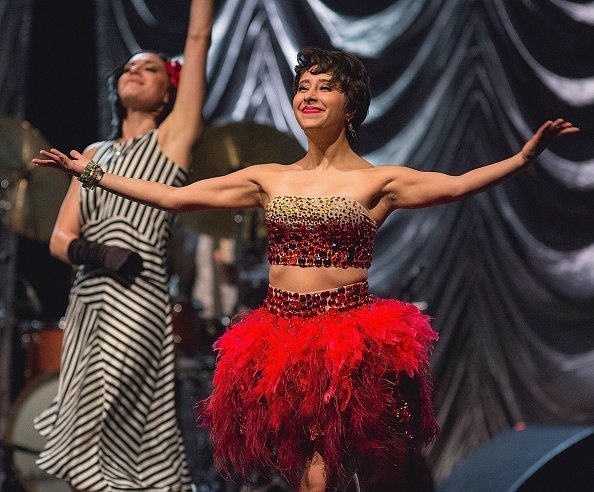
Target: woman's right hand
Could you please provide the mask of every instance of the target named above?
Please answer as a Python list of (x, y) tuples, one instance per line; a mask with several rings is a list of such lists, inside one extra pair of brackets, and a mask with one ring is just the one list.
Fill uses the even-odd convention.
[(70, 152), (70, 157), (56, 149), (52, 147), (51, 151), (41, 150), (40, 154), (48, 159), (43, 159), (35, 158), (31, 160), (35, 165), (54, 168), (78, 177), (83, 171), (90, 160), (82, 154), (75, 150)]

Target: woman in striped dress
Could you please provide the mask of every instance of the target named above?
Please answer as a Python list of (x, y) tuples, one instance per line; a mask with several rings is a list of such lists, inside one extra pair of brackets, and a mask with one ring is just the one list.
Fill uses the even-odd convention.
[[(48, 440), (38, 460), (40, 468), (69, 482), (73, 489), (88, 491), (134, 490), (166, 491), (191, 490), (181, 435), (176, 421), (174, 391), (174, 352), (167, 280), (166, 253), (172, 215), (99, 190), (83, 189), (74, 178), (61, 209), (50, 243), (51, 253), (62, 260), (80, 266), (70, 297), (66, 318), (58, 394), (52, 405), (36, 419), (36, 427)], [(114, 173), (181, 187), (186, 182), (191, 149), (203, 131), (202, 110), (205, 93), (205, 66), (212, 22), (212, 0), (193, 0), (184, 52), (184, 68), (160, 54), (142, 52), (133, 56), (113, 74), (115, 139), (90, 145), (84, 152)]]

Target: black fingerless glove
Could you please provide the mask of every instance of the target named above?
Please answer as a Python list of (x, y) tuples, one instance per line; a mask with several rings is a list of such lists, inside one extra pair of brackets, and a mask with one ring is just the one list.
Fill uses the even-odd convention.
[(126, 275), (137, 275), (142, 271), (143, 265), (141, 256), (136, 252), (129, 249), (89, 241), (79, 238), (74, 240), (68, 245), (67, 255), (70, 262), (77, 265), (96, 266), (103, 267), (115, 273)]

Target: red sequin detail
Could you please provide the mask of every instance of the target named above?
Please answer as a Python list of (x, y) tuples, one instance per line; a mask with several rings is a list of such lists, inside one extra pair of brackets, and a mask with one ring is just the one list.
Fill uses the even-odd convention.
[(302, 294), (286, 291), (269, 286), (267, 296), (263, 305), (267, 309), (273, 313), (285, 317), (311, 317), (330, 310), (342, 311), (358, 307), (371, 302), (371, 297), (368, 291), (368, 283), (365, 281), (330, 290)]
[(270, 264), (309, 267), (370, 268), (372, 255), (377, 229), (375, 222), (366, 212), (362, 205), (350, 198), (340, 196), (322, 197), (280, 196), (270, 201), (266, 209), (265, 214), (269, 245), (268, 260)]
[(322, 434), (323, 436), (323, 432), (317, 424), (313, 424), (310, 428), (310, 439), (312, 442), (317, 440)]

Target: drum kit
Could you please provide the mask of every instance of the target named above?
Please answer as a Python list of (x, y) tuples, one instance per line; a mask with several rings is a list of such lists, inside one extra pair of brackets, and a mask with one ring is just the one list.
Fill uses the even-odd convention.
[[(255, 164), (271, 162), (285, 164), (295, 162), (306, 153), (294, 138), (269, 126), (252, 123), (231, 123), (207, 128), (192, 157), (191, 180), (195, 181), (208, 178), (222, 176)], [(251, 209), (246, 211), (223, 210), (217, 211), (199, 211), (180, 214), (180, 219), (186, 227), (212, 237), (220, 242), (231, 240), (234, 250), (232, 255), (233, 267), (222, 274), (237, 286), (239, 292), (237, 303), (233, 310), (255, 307), (259, 302), (267, 283), (268, 272), (266, 258), (266, 234), (262, 209)], [(196, 353), (211, 353), (211, 346), (230, 320), (224, 318), (204, 319), (192, 303), (174, 303), (173, 312), (175, 338), (178, 345), (178, 354), (192, 357)]]
[(11, 118), (0, 118), (0, 209), (6, 213), (6, 223), (13, 231), (27, 238), (48, 242), (63, 199), (69, 185), (70, 179), (66, 174), (58, 173), (51, 169), (37, 167), (31, 163), (31, 159), (37, 156), (40, 149), (49, 149), (49, 144), (37, 129), (33, 128), (29, 123)]
[[(5, 481), (15, 490), (45, 491), (56, 492), (69, 490), (66, 484), (40, 471), (35, 465), (35, 458), (45, 441), (33, 428), (33, 418), (50, 403), (57, 392), (59, 361), (62, 332), (57, 326), (46, 327), (43, 323), (19, 321), (18, 325), (26, 327), (19, 331), (20, 345), (24, 351), (23, 378), (26, 383), (12, 404), (4, 429), (3, 450), (5, 461), (10, 461), (14, 478), (8, 477)], [(69, 185), (69, 177), (50, 169), (38, 168), (31, 163), (31, 159), (37, 156), (40, 149), (48, 149), (49, 145), (41, 133), (27, 122), (13, 118), (1, 117), (0, 125), (0, 226), (28, 239), (44, 242), (48, 242), (62, 201)], [(8, 312), (16, 304), (15, 299), (6, 299), (6, 292), (12, 292), (4, 278), (3, 314), (9, 318)], [(17, 251), (9, 252), (2, 250), (5, 263), (13, 261)], [(2, 320), (7, 327), (11, 323)], [(12, 376), (17, 376), (13, 367)], [(13, 362), (19, 359), (14, 357)]]
[[(266, 233), (262, 209), (251, 209), (246, 211), (203, 211), (180, 214), (180, 219), (184, 226), (200, 233), (201, 237), (208, 236), (218, 244), (218, 263), (214, 265), (221, 287), (214, 298), (220, 298), (213, 304), (226, 304), (219, 299), (226, 295), (222, 284), (232, 285), (237, 300), (230, 311), (235, 312), (244, 308), (253, 308), (263, 299), (267, 285), (268, 269), (266, 258)], [(255, 164), (272, 162), (286, 164), (297, 161), (306, 153), (295, 139), (271, 127), (252, 123), (232, 123), (207, 128), (193, 155), (191, 177), (193, 181), (227, 174)], [(204, 314), (209, 309), (201, 309), (200, 303), (176, 302), (173, 306), (173, 323), (176, 346), (178, 374), (178, 390), (183, 400), (199, 400), (207, 397), (211, 391), (214, 366), (213, 343), (222, 333), (230, 321), (224, 312), (209, 316)], [(213, 466), (211, 449), (207, 431), (197, 429), (189, 405), (178, 409), (178, 417), (187, 452), (188, 464), (194, 481), (200, 490), (237, 490), (234, 486), (221, 480)], [(197, 299), (205, 304), (207, 299)], [(201, 282), (199, 270), (197, 282)]]
[[(3, 453), (14, 476), (14, 490), (54, 492), (70, 490), (65, 483), (49, 476), (36, 467), (35, 460), (45, 441), (32, 425), (33, 418), (48, 406), (57, 392), (62, 331), (60, 327), (29, 320), (16, 320), (13, 325), (26, 327), (19, 330), (19, 344), (24, 354), (24, 384), (10, 408), (1, 442)], [(48, 169), (35, 167), (31, 162), (41, 148), (50, 148), (41, 133), (26, 122), (11, 118), (0, 118), (0, 227), (35, 241), (48, 242), (70, 179), (67, 175)], [(304, 155), (304, 150), (293, 138), (271, 127), (252, 123), (231, 123), (207, 129), (192, 159), (191, 179), (195, 180), (224, 175), (254, 164), (270, 162), (285, 164), (296, 161)], [(267, 284), (266, 237), (262, 210), (251, 210), (243, 212), (225, 211), (192, 212), (180, 215), (186, 227), (222, 241), (229, 239), (234, 243), (234, 279), (238, 292), (238, 307), (253, 307), (261, 298)], [(204, 397), (209, 390), (214, 362), (211, 345), (228, 324), (228, 319), (205, 319), (193, 303), (176, 302), (172, 311), (177, 358), (181, 361), (181, 381), (199, 377), (202, 387), (197, 393), (192, 387), (192, 397)], [(199, 446), (209, 446), (203, 436), (199, 436)], [(215, 481), (210, 464), (207, 474)], [(0, 295), (0, 319), (3, 314)], [(207, 486), (204, 490), (216, 490)]]

